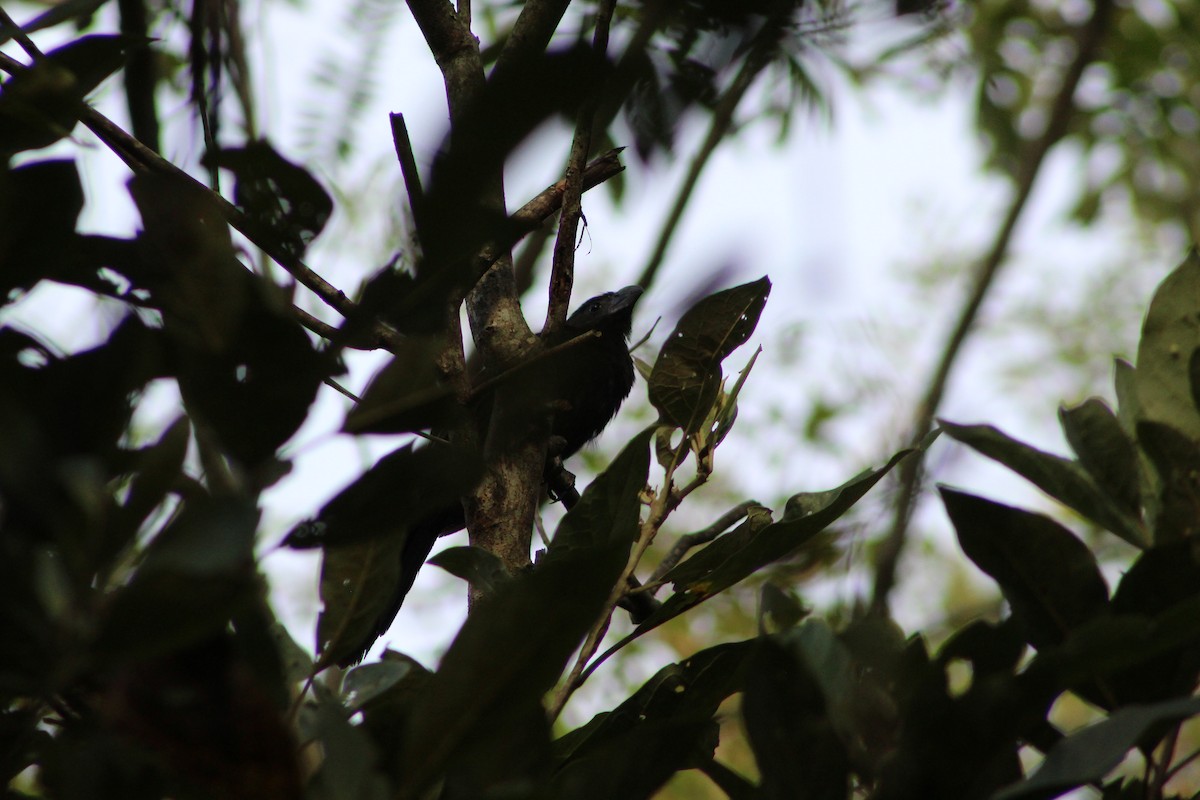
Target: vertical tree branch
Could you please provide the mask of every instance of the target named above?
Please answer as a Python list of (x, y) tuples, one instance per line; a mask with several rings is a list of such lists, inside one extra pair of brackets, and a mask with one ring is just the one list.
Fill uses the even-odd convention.
[[(1112, 0), (1097, 0), (1090, 20), (1078, 31), (1076, 56), (1064, 75), (1044, 132), (1031, 143), (1018, 165), (1015, 191), (1008, 210), (989, 251), (976, 272), (972, 288), (962, 308), (928, 384), (926, 392), (915, 410), (909, 438), (914, 443), (921, 441), (929, 432), (962, 346), (972, 330), (985, 297), (1004, 263), (1014, 233), (1048, 153), (1067, 134), (1074, 109), (1075, 91), (1086, 67), (1095, 59), (1106, 34), (1112, 11)], [(878, 614), (888, 614), (890, 594), (895, 584), (897, 566), (905, 543), (923, 472), (923, 454), (918, 453), (902, 462), (899, 468), (899, 486), (891, 529), (877, 551), (871, 609)]]
[[(599, 86), (592, 95), (584, 101), (578, 114), (575, 130), (564, 178), (565, 182), (557, 236), (554, 246), (548, 308), (542, 335), (547, 336), (557, 331), (566, 320), (573, 284), (574, 257), (579, 223), (582, 214), (581, 201), (583, 189), (583, 174), (590, 149), (598, 99), (603, 91)], [(602, 0), (596, 16), (593, 48), (599, 58), (606, 55), (615, 0)]]
[[(491, 417), (492, 431), (479, 432), (486, 437), (484, 447), (487, 468), (478, 488), (464, 503), (471, 543), (495, 553), (512, 572), (528, 565), (530, 540), (545, 449), (545, 438), (515, 442), (502, 434), (513, 389), (502, 386), (495, 395)], [(478, 43), (465, 20), (457, 15), (448, 0), (408, 0), (408, 5), (443, 75), (452, 129), (462, 124), (487, 87)], [(472, 335), (485, 368), (498, 372), (520, 359), (536, 342), (520, 310), (510, 255), (501, 253), (471, 289), (466, 302)], [(490, 174), (478, 175), (480, 190), (476, 195), (483, 206), (501, 215), (505, 210), (502, 164), (497, 164)], [(529, 3), (520, 18), (534, 20), (532, 6), (539, 7), (541, 3)], [(443, 370), (459, 366), (448, 362), (459, 354), (447, 352)], [(458, 301), (453, 301), (454, 310), (446, 313), (457, 316)], [(438, 220), (436, 224), (453, 224), (453, 220)]]

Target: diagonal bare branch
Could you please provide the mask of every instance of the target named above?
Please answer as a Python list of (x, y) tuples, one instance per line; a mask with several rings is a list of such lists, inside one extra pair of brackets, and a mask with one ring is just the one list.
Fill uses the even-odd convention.
[[(1074, 96), (1085, 69), (1096, 58), (1109, 27), (1113, 0), (1097, 0), (1091, 18), (1076, 32), (1077, 56), (1064, 74), (1060, 88), (1051, 107), (1049, 120), (1043, 134), (1032, 142), (1020, 160), (1014, 194), (1007, 213), (989, 251), (977, 269), (970, 293), (966, 299), (920, 402), (915, 410), (909, 439), (919, 443), (931, 429), (951, 374), (963, 345), (973, 328), (983, 302), (1006, 258), (1013, 235), (1048, 153), (1067, 133), (1075, 109)], [(898, 562), (905, 544), (923, 473), (922, 453), (903, 461), (899, 468), (900, 485), (895, 504), (892, 527), (877, 551), (872, 602), (872, 611), (887, 614), (890, 594), (895, 584)]]

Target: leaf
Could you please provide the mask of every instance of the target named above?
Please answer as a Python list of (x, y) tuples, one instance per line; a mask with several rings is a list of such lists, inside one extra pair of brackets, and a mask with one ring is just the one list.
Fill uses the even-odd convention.
[(760, 345), (746, 365), (739, 373), (739, 377), (730, 391), (723, 399), (722, 406), (716, 420), (716, 424), (713, 434), (713, 445), (719, 445), (732, 429), (737, 417), (738, 409), (737, 400), (744, 385), (762, 349)]
[(1091, 398), (1072, 408), (1063, 407), (1059, 409), (1060, 422), (1069, 443), (1078, 456), (1080, 464), (1087, 470), (1101, 490), (1112, 499), (1117, 508), (1132, 520), (1137, 520), (1141, 514), (1139, 488), (1138, 455), (1132, 440), (1125, 432), (1113, 411), (1100, 398)]
[(697, 302), (682, 317), (660, 352), (649, 382), (649, 399), (660, 414), (661, 422), (682, 428), (688, 434), (696, 433), (714, 405), (723, 379), (721, 363), (731, 352), (746, 341), (753, 332), (770, 290), (770, 281), (765, 276), (757, 281), (716, 293)]
[(746, 686), (742, 704), (742, 714), (748, 738), (761, 774), (761, 796), (773, 798), (796, 797), (830, 798), (846, 796), (849, 770), (846, 752), (827, 714), (827, 703), (811, 670), (797, 654), (773, 638), (760, 639), (747, 669)]
[(1030, 777), (993, 795), (992, 800), (1018, 800), (1022, 798), (1053, 798), (1072, 788), (1100, 780), (1122, 760), (1127, 753), (1150, 728), (1165, 723), (1176, 723), (1200, 713), (1200, 698), (1181, 698), (1148, 705), (1133, 705), (1117, 710), (1106, 719), (1073, 734), (1052, 748), (1037, 771)]
[(1128, 542), (1139, 547), (1145, 546), (1144, 537), (1136, 517), (1130, 516), (1119, 508), (1108, 493), (1100, 490), (1085, 469), (1078, 463), (1037, 449), (1009, 437), (994, 427), (986, 425), (957, 425), (939, 419), (939, 424), (948, 435), (1013, 470), (1033, 483), (1050, 496)]
[(1153, 297), (1143, 325), (1134, 380), (1140, 419), (1165, 424), (1179, 431), (1192, 441), (1200, 441), (1200, 416), (1193, 399), (1190, 365), (1193, 353), (1200, 347), (1200, 312), (1197, 308), (1197, 299), (1200, 295), (1200, 254), (1193, 248), (1181, 265), (1160, 284)]
[(76, 225), (84, 203), (83, 191), (74, 161), (45, 161), (27, 164), (10, 171), (0, 167), (0, 298), (0, 305), (12, 298), (14, 289), (28, 290), (42, 279), (52, 279), (68, 274)]
[(316, 708), (316, 731), (323, 755), (320, 771), (314, 776), (310, 790), (315, 790), (315, 796), (327, 800), (383, 800), (390, 796), (389, 787), (376, 768), (379, 755), (364, 732), (349, 722), (346, 710), (333, 699), (321, 699)]
[(114, 593), (97, 636), (96, 651), (111, 659), (145, 658), (178, 650), (209, 638), (225, 630), (235, 612), (256, 597), (257, 585), (254, 570), (253, 550), (258, 513), (253, 501), (234, 498), (204, 498), (188, 502), (181, 513), (147, 546), (144, 557), (129, 584)]
[(242, 319), (251, 298), (253, 282), (236, 257), (229, 228), (213, 196), (184, 178), (160, 173), (139, 175), (130, 180), (128, 188), (142, 219), (144, 229), (138, 237), (146, 259), (160, 263), (159, 277), (150, 287), (154, 302), (163, 311), (165, 328), (171, 338), (190, 350), (215, 355), (227, 352), (237, 343)]
[[(598, 660), (602, 660), (628, 643), (696, 606), (769, 564), (791, 555), (842, 515), (903, 458), (916, 451), (906, 450), (900, 452), (879, 470), (865, 472), (840, 487), (826, 492), (796, 495), (789, 499), (783, 519), (773, 524), (769, 509), (759, 506), (751, 509), (741, 524), (677, 566), (664, 576), (664, 580), (674, 582), (676, 591), (629, 635), (611, 647)], [(936, 432), (924, 444), (931, 442)]]
[(265, 140), (259, 140), (242, 147), (220, 148), (215, 155), (215, 162), (207, 156), (203, 160), (208, 168), (220, 167), (232, 171), (237, 177), (234, 196), (235, 204), (245, 212), (256, 227), (274, 235), (290, 255), (302, 257), (310, 244), (322, 231), (333, 210), (333, 200), (309, 171), (285, 159)]
[(811, 609), (806, 607), (791, 593), (772, 582), (765, 582), (760, 592), (759, 607), (759, 629), (763, 632), (776, 632), (789, 630), (811, 613)]
[(511, 578), (501, 559), (494, 554), (480, 547), (472, 546), (459, 546), (445, 549), (428, 560), (427, 563), (437, 566), (468, 583), (476, 590), (484, 594), (490, 594), (501, 584)]
[(365, 641), (377, 634), (380, 614), (391, 605), (402, 574), (401, 554), (404, 548), (405, 535), (376, 536), (351, 545), (326, 549), (322, 562), (319, 591), (323, 607), (318, 619), (316, 634), (316, 649), (319, 656), (317, 667), (318, 671), (350, 657), (360, 655)]
[(1200, 527), (1200, 447), (1180, 432), (1165, 424), (1144, 421), (1137, 424), (1137, 436), (1142, 451), (1149, 459), (1157, 476), (1157, 496), (1152, 506), (1155, 544), (1163, 544), (1194, 536)]
[(348, 671), (342, 685), (347, 707), (353, 711), (380, 708), (389, 701), (389, 694), (397, 691), (404, 683), (424, 683), (431, 674), (415, 660), (393, 653), (391, 657), (373, 663), (360, 665)]
[(168, 427), (157, 442), (139, 453), (137, 470), (131, 480), (126, 498), (109, 522), (108, 549), (112, 555), (131, 541), (147, 518), (164, 500), (180, 478), (190, 439), (190, 424), (185, 416), (181, 416)]
[(710, 718), (681, 714), (675, 717), (646, 721), (621, 736), (609, 739), (568, 762), (553, 776), (547, 796), (572, 800), (610, 800), (614, 798), (650, 798), (677, 772), (693, 767), (698, 763), (699, 742), (717, 726)]
[(372, 538), (397, 535), (414, 524), (431, 525), (446, 533), (463, 527), (460, 498), (474, 488), (482, 473), (482, 463), (477, 453), (468, 449), (434, 442), (416, 449), (410, 442), (386, 455), (321, 508), (316, 519), (296, 526), (283, 541), (287, 546), (300, 549), (320, 546), (334, 549), (363, 542)]
[(264, 467), (305, 421), (324, 377), (339, 371), (328, 353), (318, 353), (301, 327), (280, 308), (272, 308), (256, 293), (246, 307), (229, 348), (214, 353), (183, 347), (180, 353), (178, 379), (183, 398), (193, 416), (213, 427), (224, 450), (247, 468)]
[(509, 751), (508, 737), (495, 737), (494, 731), (531, 730), (531, 714), (545, 722), (540, 699), (552, 686), (598, 616), (629, 556), (649, 461), (647, 430), (630, 442), (614, 462), (585, 491), (579, 503), (563, 519), (547, 553), (533, 569), (501, 585), (494, 594), (480, 600), (454, 640), (407, 725), (400, 761), (405, 790), (415, 796), (457, 761), (457, 754), (466, 752), (490, 762)]
[(720, 704), (743, 687), (744, 665), (754, 646), (753, 640), (709, 647), (681, 662), (664, 667), (614, 710), (599, 714), (586, 725), (559, 738), (553, 744), (562, 764), (555, 777), (551, 797), (605, 798), (649, 796), (671, 773), (688, 767), (712, 752), (704, 740)]
[(1069, 632), (1103, 612), (1108, 600), (1107, 586), (1089, 549), (1068, 530), (1047, 517), (996, 503), (944, 487), (938, 487), (964, 553), (982, 570), (997, 581), (1028, 641), (1038, 649), (1062, 642)]
[[(1132, 615), (1161, 619), (1156, 624), (1155, 639), (1177, 641), (1174, 623), (1168, 621), (1177, 618), (1179, 604), (1195, 601), (1200, 592), (1200, 569), (1195, 552), (1195, 538), (1155, 547), (1142, 553), (1123, 575), (1113, 594), (1111, 606), (1114, 615)], [(1138, 649), (1147, 656), (1144, 661), (1115, 676), (1111, 681), (1120, 702), (1151, 702), (1186, 693), (1194, 684), (1200, 668), (1200, 650), (1184, 631), (1183, 640), (1164, 652), (1161, 644), (1139, 642)], [(1150, 651), (1159, 652), (1154, 658), (1149, 656)]]
[(70, 134), (77, 122), (81, 101), (109, 76), (124, 64), (130, 47), (144, 43), (132, 37), (117, 35), (88, 35), (50, 51), (37, 63), (20, 71), (0, 86), (0, 162), (15, 152), (45, 147)]
[(649, 442), (657, 428), (652, 425), (631, 439), (605, 471), (588, 486), (578, 503), (565, 515), (557, 528), (546, 557), (553, 558), (566, 551), (615, 546), (628, 548), (637, 539), (640, 517), (640, 494), (645, 487), (649, 468)]
[(788, 556), (843, 515), (901, 460), (916, 451), (904, 450), (892, 457), (886, 465), (874, 471), (866, 471), (837, 488), (826, 492), (797, 494), (789, 498), (782, 520), (765, 526), (749, 519), (734, 531), (719, 538), (705, 548), (670, 571), (663, 579), (675, 583), (677, 590), (710, 596), (747, 577), (765, 566)]
[(443, 337), (414, 335), (404, 338), (394, 353), (394, 358), (371, 379), (358, 402), (347, 415), (342, 430), (348, 433), (404, 433), (439, 427), (452, 427), (463, 412), (455, 400), (452, 388), (443, 381), (437, 363), (445, 346)]

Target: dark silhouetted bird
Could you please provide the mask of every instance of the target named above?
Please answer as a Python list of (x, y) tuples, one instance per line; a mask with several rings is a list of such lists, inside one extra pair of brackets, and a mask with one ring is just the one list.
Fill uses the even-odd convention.
[[(548, 347), (564, 344), (588, 332), (598, 333), (513, 374), (510, 380), (521, 381), (523, 400), (533, 415), (551, 413), (551, 451), (564, 460), (598, 435), (612, 420), (631, 391), (636, 372), (626, 343), (631, 331), (633, 309), (644, 290), (631, 286), (593, 297), (571, 314), (556, 334), (545, 342)], [(454, 503), (422, 517), (407, 528), (401, 554), (400, 578), (386, 606), (382, 607), (371, 630), (358, 645), (337, 649), (349, 653), (337, 661), (343, 667), (359, 662), (377, 638), (388, 630), (438, 537), (466, 527), (461, 503)], [(387, 456), (324, 507), (316, 522), (303, 523), (309, 532), (317, 526), (336, 524), (330, 510), (368, 503), (387, 503), (389, 491), (378, 479), (386, 474)], [(330, 531), (329, 540), (337, 540)], [(490, 397), (479, 402), (490, 403)]]

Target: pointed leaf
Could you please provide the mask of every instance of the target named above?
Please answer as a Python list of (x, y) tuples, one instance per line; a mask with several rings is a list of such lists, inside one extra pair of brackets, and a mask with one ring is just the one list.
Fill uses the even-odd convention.
[(865, 472), (837, 488), (826, 492), (798, 494), (789, 499), (782, 520), (764, 527), (760, 523), (746, 524), (720, 538), (670, 571), (664, 579), (675, 583), (677, 590), (712, 595), (736, 583), (765, 566), (789, 555), (843, 515), (902, 459), (916, 451), (904, 450), (892, 457), (887, 464), (877, 470)]
[(649, 400), (657, 408), (664, 423), (682, 428), (689, 434), (696, 432), (711, 410), (722, 382), (721, 362), (752, 334), (770, 291), (770, 281), (765, 278), (711, 295), (699, 301), (686, 312), (661, 350), (649, 382)]
[(559, 738), (554, 744), (564, 763), (568, 764), (636, 731), (648, 722), (664, 722), (674, 719), (711, 719), (723, 701), (742, 688), (744, 665), (754, 647), (754, 640), (712, 646), (680, 662), (663, 667), (631, 696), (610, 712), (602, 712), (586, 725)]
[(1113, 411), (1100, 398), (1092, 398), (1073, 408), (1062, 407), (1059, 411), (1060, 420), (1066, 437), (1082, 464), (1102, 491), (1112, 498), (1117, 508), (1133, 521), (1139, 518), (1140, 510), (1138, 456), (1131, 438), (1127, 436)]
[(948, 435), (1013, 470), (1037, 486), (1048, 495), (1137, 547), (1145, 545), (1138, 521), (1119, 508), (1108, 493), (1100, 490), (1087, 472), (1079, 463), (1042, 451), (1018, 441), (989, 425), (958, 425), (944, 421), (938, 421)]
[(1142, 450), (1153, 465), (1156, 476), (1157, 498), (1152, 506), (1155, 544), (1165, 544), (1194, 536), (1200, 529), (1200, 447), (1179, 431), (1165, 424), (1144, 421), (1137, 424), (1137, 437)]
[(1122, 760), (1148, 730), (1162, 723), (1176, 723), (1200, 713), (1200, 698), (1182, 698), (1149, 705), (1133, 705), (1118, 710), (1106, 719), (1075, 733), (1052, 748), (1037, 771), (1030, 777), (993, 795), (992, 800), (1019, 800), (1023, 798), (1053, 798), (1072, 788), (1100, 780)]
[(1061, 642), (1071, 631), (1103, 612), (1108, 600), (1107, 586), (1089, 549), (1068, 530), (1047, 517), (996, 503), (940, 486), (942, 498), (964, 552), (981, 569), (997, 582), (1030, 644), (1039, 649)]
[(1190, 366), (1192, 355), (1200, 346), (1200, 318), (1197, 314), (1197, 299), (1200, 295), (1200, 254), (1193, 248), (1181, 265), (1160, 284), (1153, 297), (1143, 325), (1134, 380), (1141, 419), (1171, 426), (1193, 441), (1200, 441), (1200, 415), (1193, 400)]
[(472, 546), (459, 546), (445, 549), (425, 562), (442, 568), (451, 574), (466, 581), (476, 590), (484, 594), (490, 594), (501, 584), (511, 578), (501, 559), (494, 554), (480, 547)]
[(459, 498), (475, 487), (482, 472), (482, 464), (477, 454), (472, 451), (435, 442), (416, 449), (410, 442), (389, 453), (322, 507), (316, 518), (296, 526), (285, 539), (285, 545), (299, 549), (323, 546), (334, 548), (359, 543), (375, 537), (395, 535), (414, 523), (429, 521), (435, 517), (446, 525), (434, 525), (449, 533), (464, 526)]
[(580, 500), (564, 517), (557, 528), (547, 554), (551, 558), (564, 551), (596, 547), (605, 548), (613, 545), (629, 547), (637, 539), (640, 516), (640, 495), (646, 484), (649, 468), (649, 443), (657, 428), (651, 426), (632, 438), (605, 471), (588, 486)]

